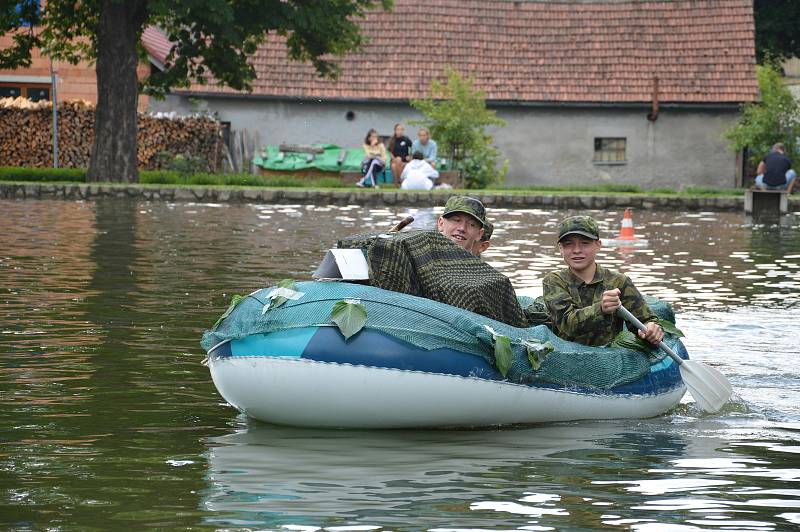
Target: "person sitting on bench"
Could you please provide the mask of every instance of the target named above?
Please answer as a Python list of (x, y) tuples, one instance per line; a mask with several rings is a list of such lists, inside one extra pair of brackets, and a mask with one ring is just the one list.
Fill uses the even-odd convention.
[(796, 172), (791, 169), (792, 163), (790, 159), (785, 155), (785, 146), (781, 143), (777, 143), (773, 145), (771, 150), (758, 165), (755, 183), (756, 188), (764, 190), (785, 190), (791, 194), (796, 178)]
[(411, 159), (411, 148), (412, 142), (410, 138), (405, 135), (405, 129), (402, 123), (395, 124), (392, 137), (389, 139), (387, 148), (391, 156), (391, 172), (396, 182), (402, 174), (406, 165)]
[(435, 169), (437, 165), (437, 145), (435, 141), (430, 138), (430, 133), (428, 129), (424, 127), (419, 129), (418, 136), (419, 138), (412, 143), (412, 153), (419, 151), (423, 154), (424, 160), (430, 164)]
[(375, 174), (382, 171), (385, 167), (386, 163), (386, 150), (384, 145), (380, 140), (376, 129), (370, 129), (366, 135), (364, 147), (365, 157), (362, 163), (361, 169), (363, 176), (355, 185), (362, 187), (369, 186), (376, 187)]

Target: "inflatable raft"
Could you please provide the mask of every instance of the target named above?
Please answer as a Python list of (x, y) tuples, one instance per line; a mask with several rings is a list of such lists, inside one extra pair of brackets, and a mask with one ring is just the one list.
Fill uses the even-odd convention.
[[(686, 391), (676, 364), (667, 356), (625, 348), (596, 348), (560, 340), (544, 325), (521, 330), (458, 308), (422, 298), (350, 283), (304, 282), (286, 292), (274, 287), (256, 291), (230, 308), (216, 328), (205, 333), (203, 341), (213, 382), (226, 402), (251, 418), (276, 424), (321, 427), (378, 428), (483, 426), (593, 419), (652, 417), (666, 412), (678, 403)], [(340, 301), (361, 306), (367, 312), (364, 327), (347, 339), (331, 318), (332, 308)], [(496, 357), (498, 338), (507, 339), (512, 351), (511, 364), (500, 371)], [(670, 336), (665, 341), (684, 358), (689, 358), (680, 340)], [(667, 304), (653, 304), (654, 311), (672, 316)], [(276, 293), (285, 296), (276, 306)], [(531, 358), (531, 345), (538, 354)]]

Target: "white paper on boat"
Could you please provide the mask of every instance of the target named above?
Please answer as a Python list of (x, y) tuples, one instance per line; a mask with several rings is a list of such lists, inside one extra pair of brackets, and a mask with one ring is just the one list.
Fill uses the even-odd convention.
[(369, 269), (368, 264), (361, 249), (329, 249), (321, 263), (312, 276), (314, 279), (337, 280), (369, 280)]

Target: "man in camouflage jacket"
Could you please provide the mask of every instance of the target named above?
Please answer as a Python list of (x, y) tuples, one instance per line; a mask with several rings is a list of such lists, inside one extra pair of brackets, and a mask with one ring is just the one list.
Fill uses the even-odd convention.
[(595, 257), (601, 246), (598, 224), (589, 216), (574, 216), (561, 221), (558, 230), (558, 246), (568, 268), (548, 274), (543, 280), (544, 298), (554, 332), (563, 339), (593, 346), (608, 345), (622, 329), (624, 322), (615, 312), (622, 304), (648, 328), (646, 332), (637, 331), (635, 327), (629, 326), (630, 330), (651, 343), (658, 344), (663, 338), (663, 331), (658, 323), (658, 319), (649, 308), (641, 295), (627, 276), (596, 264)]

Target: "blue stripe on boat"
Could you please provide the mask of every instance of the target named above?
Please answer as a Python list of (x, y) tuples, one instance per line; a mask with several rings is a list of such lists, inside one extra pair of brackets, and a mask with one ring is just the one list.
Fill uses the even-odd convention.
[(270, 356), (293, 357), (297, 358), (301, 357), (309, 342), (316, 332), (318, 327), (305, 327), (261, 334), (254, 334), (241, 339), (232, 340), (230, 348), (232, 356)]
[[(425, 350), (380, 331), (364, 329), (346, 341), (336, 327), (307, 327), (254, 335), (224, 343), (209, 354), (216, 357), (237, 356), (293, 357), (314, 361), (433, 373), (500, 381), (505, 380), (498, 370), (481, 357), (450, 349)], [(678, 365), (668, 357), (651, 365), (649, 373), (636, 381), (605, 391), (583, 386), (567, 386), (537, 381), (528, 385), (533, 387), (560, 390), (567, 388), (578, 393), (602, 393), (626, 395), (647, 395), (667, 392), (681, 385)], [(674, 349), (682, 358), (687, 359), (688, 355), (682, 343), (677, 342)]]
[(449, 349), (424, 350), (377, 330), (364, 329), (345, 342), (337, 327), (320, 327), (307, 346), (301, 358), (318, 361), (342, 363), (444, 374), (477, 377), (494, 380), (504, 380), (500, 372), (481, 357)]

